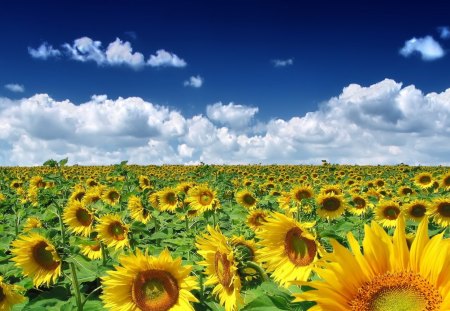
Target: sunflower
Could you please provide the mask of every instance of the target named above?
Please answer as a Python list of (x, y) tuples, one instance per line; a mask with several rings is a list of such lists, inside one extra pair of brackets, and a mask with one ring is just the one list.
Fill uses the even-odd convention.
[(80, 185), (76, 185), (72, 193), (69, 198), (69, 202), (76, 201), (74, 200), (81, 202), (86, 193), (86, 190)]
[(178, 195), (176, 190), (171, 188), (165, 188), (165, 189), (158, 191), (159, 205), (159, 207), (160, 211), (164, 211), (175, 212), (175, 211), (179, 205), (180, 201), (179, 203)]
[(248, 209), (252, 209), (256, 207), (257, 201), (253, 193), (245, 189), (238, 191), (235, 195), (235, 196), (237, 203), (244, 207)]
[(104, 187), (102, 186), (91, 186), (86, 192), (81, 201), (82, 205), (86, 207), (99, 201), (102, 199), (102, 194)]
[(320, 217), (329, 219), (333, 219), (337, 218), (343, 214), (346, 208), (346, 204), (344, 202), (342, 195), (337, 195), (333, 193), (328, 194), (322, 193), (317, 197), (317, 213)]
[(188, 191), (187, 197), (185, 201), (190, 204), (191, 207), (202, 212), (215, 209), (219, 207), (219, 202), (216, 198), (216, 193), (207, 186), (203, 185), (199, 185), (192, 188)]
[(120, 198), (120, 193), (115, 189), (107, 189), (103, 191), (102, 194), (101, 198), (103, 202), (112, 206), (114, 206), (119, 202)]
[(114, 270), (107, 272), (107, 276), (102, 277), (103, 293), (101, 297), (106, 308), (110, 310), (119, 311), (128, 311), (143, 310), (147, 311), (156, 310), (167, 311), (165, 310), (175, 311), (194, 310), (190, 302), (199, 302), (190, 291), (199, 288), (195, 277), (189, 275), (192, 269), (192, 266), (183, 266), (180, 258), (173, 259), (167, 249), (157, 257), (144, 254), (138, 250), (133, 254), (121, 256), (119, 260), (121, 266), (116, 266)]
[(198, 253), (202, 256), (204, 260), (198, 263), (206, 267), (206, 273), (208, 277), (205, 283), (206, 286), (214, 284), (213, 295), (218, 295), (220, 304), (225, 307), (225, 311), (236, 311), (243, 302), (240, 292), (242, 285), (237, 270), (238, 270), (237, 263), (234, 258), (234, 254), (225, 236), (217, 229), (217, 230), (208, 225), (207, 230), (210, 234), (205, 234), (201, 237), (197, 238), (196, 246), (198, 249)]
[(433, 178), (431, 174), (427, 172), (423, 172), (415, 176), (414, 181), (415, 184), (420, 188), (425, 189), (429, 188), (433, 186), (434, 182)]
[(448, 227), (450, 224), (450, 198), (439, 198), (432, 201), (432, 210), (431, 214), (435, 223), (444, 228)]
[(267, 221), (268, 213), (264, 210), (254, 210), (249, 213), (249, 214), (247, 218), (247, 225), (254, 231), (256, 231), (260, 229), (263, 224)]
[(448, 263), (450, 259), (449, 245), (441, 233), (430, 240), (428, 236), (428, 219), (424, 218), (418, 228), (416, 236), (409, 250), (407, 246), (404, 219), (399, 217), (397, 228), (392, 239), (375, 221), (370, 227), (366, 225), (362, 252), (359, 244), (350, 231), (347, 235), (348, 241), (352, 252), (332, 239), (333, 253), (325, 253), (320, 263), (313, 269), (321, 279), (310, 282), (296, 282), (301, 285), (307, 285), (315, 289), (295, 295), (295, 301), (313, 301), (317, 304), (308, 310), (310, 311), (329, 310), (406, 310), (411, 311), (436, 310), (450, 310), (450, 276)]
[(450, 190), (450, 172), (446, 173), (446, 174), (442, 176), (440, 186), (445, 190)]
[(130, 215), (133, 220), (138, 221), (139, 221), (145, 224), (151, 219), (151, 215), (144, 207), (142, 203), (140, 198), (134, 195), (131, 195), (128, 200), (128, 204), (127, 205), (130, 212)]
[(129, 229), (128, 226), (123, 223), (119, 215), (114, 214), (110, 214), (104, 216), (100, 218), (100, 223), (97, 225), (96, 230), (98, 233), (98, 238), (103, 242), (109, 247), (115, 247), (115, 249), (119, 249), (129, 246), (128, 233)]
[(64, 223), (68, 226), (70, 231), (74, 233), (85, 237), (89, 236), (92, 231), (92, 227), (94, 222), (94, 214), (87, 208), (82, 205), (80, 201), (74, 200), (69, 203), (63, 214), (63, 219)]
[(338, 185), (326, 185), (320, 189), (320, 194), (329, 195), (331, 194), (338, 195), (342, 194), (342, 191), (340, 186)]
[(289, 192), (282, 192), (280, 196), (278, 197), (277, 202), (280, 208), (285, 211), (285, 212), (290, 213), (291, 205), (290, 205), (292, 197), (291, 193)]
[(86, 185), (89, 187), (94, 187), (99, 185), (97, 181), (96, 180), (92, 178), (88, 178), (86, 181)]
[(233, 252), (238, 263), (238, 273), (242, 281), (248, 281), (256, 278), (259, 276), (259, 272), (254, 269), (250, 267), (243, 266), (242, 264), (248, 261), (255, 262), (257, 261), (257, 248), (255, 240), (247, 240), (242, 236), (234, 236), (230, 239), (230, 243), (233, 248)]
[(389, 200), (390, 201), (386, 201), (379, 203), (381, 204), (376, 207), (375, 214), (375, 219), (384, 227), (395, 227), (397, 223), (397, 219), (399, 216), (401, 212), (401, 210), (399, 206), (396, 202)]
[(29, 182), (29, 186), (32, 187), (40, 188), (44, 188), (46, 184), (45, 182), (41, 176), (33, 176), (30, 180)]
[(364, 196), (358, 195), (353, 195), (352, 198), (351, 203), (350, 201), (351, 208), (348, 209), (350, 213), (354, 214), (355, 215), (360, 215), (368, 211), (369, 205), (367, 200)]
[(260, 240), (261, 249), (257, 252), (260, 262), (264, 263), (267, 271), (272, 273), (272, 277), (283, 287), (287, 287), (289, 281), (296, 280), (307, 280), (311, 272), (311, 266), (316, 260), (320, 246), (314, 236), (307, 230), (313, 227), (314, 223), (305, 223), (301, 224), (293, 219), (279, 213), (275, 212), (267, 220), (262, 226), (261, 230), (255, 233)]
[(308, 199), (313, 197), (314, 195), (313, 189), (309, 186), (297, 186), (292, 189), (290, 193), (291, 193), (291, 197), (295, 202), (300, 203), (305, 199)]
[(183, 193), (187, 194), (190, 188), (191, 189), (194, 185), (194, 183), (192, 182), (181, 182), (176, 186), (176, 190)]
[(45, 283), (48, 287), (51, 283), (55, 283), (61, 272), (61, 261), (53, 245), (44, 237), (36, 233), (31, 233), (28, 235), (22, 235), (16, 240), (12, 242), (12, 248), (11, 252), (14, 256), (11, 260), (15, 262), (17, 266), (21, 267), (25, 276), (33, 277), (33, 284), (37, 287)]
[(20, 303), (26, 300), (26, 299), (23, 295), (18, 292), (24, 289), (19, 286), (7, 284), (3, 282), (3, 278), (4, 277), (0, 276), (0, 310), (3, 311), (9, 311), (12, 309), (13, 305)]
[(23, 230), (25, 232), (27, 232), (35, 228), (40, 228), (42, 227), (42, 223), (40, 219), (36, 217), (28, 217), (24, 225)]
[(148, 201), (152, 207), (158, 210), (160, 210), (159, 193), (157, 192), (153, 192), (155, 193), (150, 194), (148, 198)]
[(420, 222), (423, 218), (427, 216), (429, 207), (429, 203), (427, 201), (421, 200), (414, 200), (408, 204), (403, 207), (403, 209), (405, 212), (405, 217), (408, 219), (413, 220), (417, 222)]
[(399, 191), (397, 191), (400, 196), (406, 196), (414, 194), (414, 190), (410, 187), (406, 186), (402, 186), (397, 190)]
[(81, 246), (81, 253), (87, 257), (91, 260), (96, 260), (102, 258), (102, 250), (100, 242), (98, 240), (96, 244), (84, 245)]
[(15, 179), (17, 180), (13, 180), (10, 184), (10, 187), (16, 190), (22, 187), (23, 183), (22, 181)]
[(152, 188), (150, 180), (147, 176), (141, 175), (138, 177), (139, 187), (143, 190)]

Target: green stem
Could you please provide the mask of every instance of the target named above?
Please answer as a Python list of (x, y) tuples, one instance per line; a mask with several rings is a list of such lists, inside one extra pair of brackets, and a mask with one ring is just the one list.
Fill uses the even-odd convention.
[(261, 278), (264, 282), (270, 281), (270, 279), (267, 275), (265, 271), (263, 270), (261, 266), (260, 266), (254, 262), (250, 261), (248, 261), (244, 263), (245, 268), (246, 267), (251, 268), (257, 271), (259, 274)]
[(103, 243), (103, 242), (100, 241), (101, 252), (102, 256), (102, 265), (105, 266), (106, 266), (107, 260), (107, 256), (105, 247)]
[(19, 233), (19, 220), (20, 218), (18, 213), (16, 204), (14, 204), (14, 210), (15, 218), (14, 222), (15, 228), (15, 236), (17, 237)]
[(101, 287), (103, 286), (100, 286), (96, 288), (90, 293), (86, 296), (81, 305), (82, 309), (88, 300), (93, 294), (103, 288)]
[(185, 216), (185, 228), (187, 234), (189, 231), (189, 220), (187, 214)]
[(215, 229), (216, 225), (216, 211), (214, 210), (212, 215), (213, 221), (213, 226)]
[(55, 202), (53, 203), (55, 204), (57, 211), (57, 213), (59, 221), (60, 228), (62, 239), (63, 248), (64, 247), (66, 247), (66, 242), (65, 231), (62, 216), (62, 210), (59, 205)]
[(71, 270), (72, 278), (74, 289), (77, 307), (77, 311), (83, 311), (83, 305), (81, 299), (81, 294), (79, 286), (78, 278), (77, 277), (75, 265), (73, 262), (69, 262), (69, 263)]
[(299, 223), (301, 221), (302, 205), (303, 204), (299, 203), (297, 205), (297, 219)]

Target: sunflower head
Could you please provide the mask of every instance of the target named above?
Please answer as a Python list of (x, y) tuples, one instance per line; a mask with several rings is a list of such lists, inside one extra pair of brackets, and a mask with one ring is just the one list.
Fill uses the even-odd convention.
[(442, 176), (440, 185), (443, 189), (448, 190), (450, 190), (450, 172), (446, 173), (446, 174)]
[(97, 226), (96, 230), (98, 233), (98, 238), (103, 242), (109, 247), (115, 247), (115, 249), (120, 249), (129, 246), (128, 233), (129, 229), (127, 225), (125, 225), (119, 215), (114, 214), (110, 214), (104, 216), (100, 218), (100, 222)]
[(397, 223), (397, 218), (399, 218), (401, 211), (400, 207), (397, 202), (390, 200), (382, 202), (377, 207), (375, 211), (375, 217), (378, 222), (382, 224), (382, 226), (387, 227), (395, 227)]
[(143, 175), (140, 175), (138, 178), (139, 186), (142, 190), (149, 189), (152, 187), (150, 180), (147, 176)]
[(306, 199), (312, 198), (314, 195), (313, 189), (309, 186), (296, 186), (298, 187), (294, 187), (291, 191), (291, 196), (293, 200), (299, 203)]
[(349, 208), (349, 212), (355, 215), (360, 215), (368, 211), (369, 205), (367, 198), (361, 195), (353, 195), (352, 197), (352, 201), (350, 202), (351, 206), (351, 208)]
[(94, 221), (94, 214), (86, 207), (84, 207), (80, 201), (75, 200), (70, 202), (67, 207), (64, 211), (63, 218), (64, 223), (69, 226), (69, 230), (75, 233), (86, 237), (92, 232), (92, 228)]
[(102, 250), (101, 246), (100, 241), (96, 240), (94, 244), (82, 245), (81, 246), (81, 253), (87, 257), (91, 260), (96, 260), (102, 258)]
[(4, 277), (0, 276), (0, 310), (4, 311), (8, 311), (11, 310), (14, 305), (22, 302), (26, 299), (21, 293), (20, 295), (20, 291), (25, 290), (19, 286), (11, 285), (3, 282), (3, 278)]
[(450, 224), (450, 198), (440, 198), (433, 200), (431, 204), (432, 205), (431, 214), (435, 223), (444, 228), (448, 227)]
[(128, 200), (128, 205), (127, 205), (130, 212), (130, 215), (133, 220), (142, 222), (142, 223), (146, 224), (151, 218), (152, 217), (149, 211), (145, 209), (140, 198), (134, 195), (131, 195)]
[(421, 173), (420, 173), (414, 177), (414, 182), (419, 188), (426, 189), (432, 187), (434, 183), (434, 180), (432, 174), (427, 172), (423, 172)]
[(36, 217), (29, 217), (26, 221), (24, 225), (23, 230), (25, 232), (27, 232), (31, 230), (36, 228), (40, 228), (42, 227), (42, 223), (40, 219)]
[(119, 202), (120, 198), (121, 197), (119, 192), (115, 189), (107, 189), (103, 191), (101, 197), (102, 201), (112, 206), (116, 205)]
[(179, 206), (180, 200), (179, 202), (178, 194), (176, 189), (168, 188), (166, 188), (158, 192), (159, 204), (158, 206), (161, 211), (165, 211), (174, 212)]
[(247, 217), (247, 224), (252, 230), (256, 231), (260, 229), (263, 224), (267, 221), (268, 213), (264, 210), (252, 210)]
[(252, 209), (256, 207), (257, 201), (257, 200), (254, 195), (254, 194), (249, 191), (245, 189), (244, 190), (238, 191), (235, 196), (237, 203), (244, 207), (248, 209)]
[(423, 200), (415, 200), (404, 206), (405, 216), (408, 219), (415, 220), (413, 221), (420, 222), (424, 217), (428, 216), (429, 203), (427, 201)]
[(188, 191), (188, 195), (185, 201), (190, 204), (191, 207), (198, 210), (202, 212), (209, 210), (213, 210), (219, 206), (215, 191), (211, 190), (208, 186), (204, 185), (199, 185), (192, 188)]
[(344, 202), (342, 195), (337, 195), (333, 193), (327, 194), (322, 193), (317, 198), (317, 212), (320, 217), (329, 219), (333, 219), (337, 218), (343, 214), (346, 208), (346, 204)]

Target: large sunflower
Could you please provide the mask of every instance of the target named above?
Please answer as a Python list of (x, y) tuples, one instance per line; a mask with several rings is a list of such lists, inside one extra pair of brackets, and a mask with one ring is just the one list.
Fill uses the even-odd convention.
[(185, 200), (186, 203), (189, 203), (192, 208), (201, 211), (199, 212), (204, 212), (208, 210), (212, 210), (219, 207), (219, 203), (216, 197), (216, 193), (207, 186), (203, 185), (199, 185), (189, 189), (187, 198)]
[(63, 220), (65, 224), (69, 227), (69, 230), (75, 233), (86, 237), (89, 236), (92, 231), (92, 227), (94, 222), (94, 216), (92, 212), (87, 208), (82, 205), (80, 201), (74, 200), (69, 203), (68, 207), (64, 211), (63, 216)]
[(120, 216), (115, 214), (110, 214), (104, 216), (100, 218), (100, 223), (97, 225), (96, 230), (98, 233), (98, 238), (103, 242), (109, 247), (115, 247), (115, 249), (119, 249), (129, 246), (128, 233), (129, 229), (128, 226), (123, 223)]
[(431, 214), (433, 217), (433, 221), (439, 225), (440, 226), (444, 228), (448, 227), (450, 224), (450, 198), (439, 198), (432, 201), (432, 209)]
[(317, 198), (317, 213), (320, 217), (329, 219), (333, 219), (337, 218), (343, 214), (346, 208), (346, 205), (342, 196), (343, 195), (337, 195), (333, 192), (328, 194), (322, 193)]
[(55, 283), (61, 272), (61, 261), (53, 245), (44, 237), (36, 233), (31, 233), (28, 235), (22, 235), (16, 240), (12, 242), (12, 248), (11, 252), (14, 256), (11, 260), (15, 262), (17, 266), (21, 267), (25, 276), (29, 276), (33, 278), (33, 284), (37, 287), (43, 284), (48, 286), (52, 283)]
[(166, 248), (158, 257), (151, 256), (144, 254), (137, 250), (136, 254), (124, 255), (120, 257), (119, 261), (122, 266), (116, 266), (116, 270), (108, 271), (106, 276), (102, 278), (103, 289), (103, 293), (101, 297), (106, 308), (110, 310), (119, 311), (134, 311), (138, 310), (149, 311), (175, 311), (194, 310), (190, 302), (199, 302), (190, 291), (198, 288), (197, 282), (195, 277), (189, 275), (192, 269), (191, 266), (182, 266), (181, 258), (173, 259)]
[(4, 277), (0, 276), (0, 310), (3, 311), (10, 311), (14, 305), (22, 302), (25, 301), (25, 297), (21, 294), (18, 291), (22, 289), (21, 287), (13, 285), (10, 285), (3, 282), (3, 278)]
[(415, 176), (414, 181), (414, 182), (419, 188), (426, 189), (432, 187), (434, 183), (433, 176), (431, 175), (432, 174), (427, 172), (423, 172)]
[(235, 198), (237, 203), (244, 207), (248, 209), (252, 209), (256, 207), (257, 201), (253, 193), (246, 189), (244, 189), (237, 192), (236, 191)]
[(440, 186), (445, 190), (450, 190), (450, 172), (447, 173), (442, 176)]
[(218, 230), (214, 229), (208, 225), (207, 230), (210, 234), (205, 234), (197, 239), (196, 245), (199, 253), (205, 260), (197, 263), (206, 267), (206, 273), (208, 277), (204, 285), (214, 285), (213, 294), (219, 296), (220, 304), (225, 307), (225, 311), (235, 311), (243, 302), (240, 292), (241, 288), (241, 282), (237, 271), (238, 267), (234, 257), (234, 254), (225, 236)]
[(425, 217), (420, 224), (414, 240), (409, 250), (406, 240), (404, 218), (399, 218), (397, 227), (392, 239), (375, 221), (370, 227), (366, 225), (362, 252), (359, 244), (351, 232), (346, 235), (352, 252), (334, 240), (330, 242), (334, 249), (332, 253), (326, 253), (314, 270), (322, 280), (300, 283), (316, 289), (299, 294), (295, 294), (295, 301), (315, 301), (316, 305), (309, 309), (310, 311), (329, 310), (351, 310), (364, 311), (387, 310), (427, 311), (450, 310), (450, 269), (448, 263), (450, 259), (449, 242), (442, 239), (444, 234), (439, 234), (430, 240), (428, 236), (428, 221)]
[(267, 271), (272, 273), (272, 277), (282, 286), (288, 287), (288, 281), (297, 280), (307, 280), (311, 272), (312, 263), (316, 260), (320, 246), (313, 235), (307, 231), (315, 224), (311, 223), (305, 223), (301, 224), (293, 219), (279, 213), (275, 212), (267, 220), (262, 226), (260, 231), (255, 233), (260, 240), (261, 249), (257, 252), (259, 260), (264, 263)]

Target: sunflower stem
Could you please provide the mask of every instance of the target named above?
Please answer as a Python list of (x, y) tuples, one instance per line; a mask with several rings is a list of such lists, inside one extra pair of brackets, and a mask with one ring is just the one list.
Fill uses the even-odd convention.
[(17, 206), (18, 205), (14, 204), (14, 210), (15, 218), (14, 222), (15, 228), (15, 235), (17, 238), (19, 231), (19, 227), (18, 229), (19, 222), (19, 218), (20, 220), (19, 215), (17, 210)]
[(213, 226), (215, 229), (216, 225), (216, 211), (214, 210), (212, 215), (213, 221)]
[(261, 266), (252, 261), (248, 261), (244, 263), (244, 266), (248, 268), (251, 268), (257, 271), (259, 274), (261, 278), (264, 282), (266, 282), (270, 281), (270, 279), (267, 275), (265, 271), (263, 270)]
[(69, 263), (71, 270), (72, 278), (73, 282), (74, 292), (76, 300), (77, 307), (77, 311), (82, 311), (83, 309), (83, 305), (81, 299), (81, 294), (78, 280), (76, 272), (75, 264), (73, 262), (69, 262)]
[(302, 205), (303, 204), (299, 203), (297, 205), (297, 221), (299, 222), (301, 221)]
[(81, 304), (82, 309), (88, 300), (93, 294), (103, 288), (101, 287), (103, 286), (98, 286), (100, 287), (95, 288), (92, 292), (87, 295)]
[(59, 204), (54, 201), (52, 202), (55, 204), (57, 211), (57, 213), (59, 221), (60, 229), (62, 240), (63, 248), (66, 247), (66, 242), (65, 231), (62, 216), (62, 210), (59, 205)]
[(100, 241), (101, 252), (102, 256), (102, 265), (105, 266), (106, 266), (107, 260), (107, 256), (104, 244)]
[(187, 214), (185, 216), (185, 228), (187, 234), (189, 230), (189, 220)]

